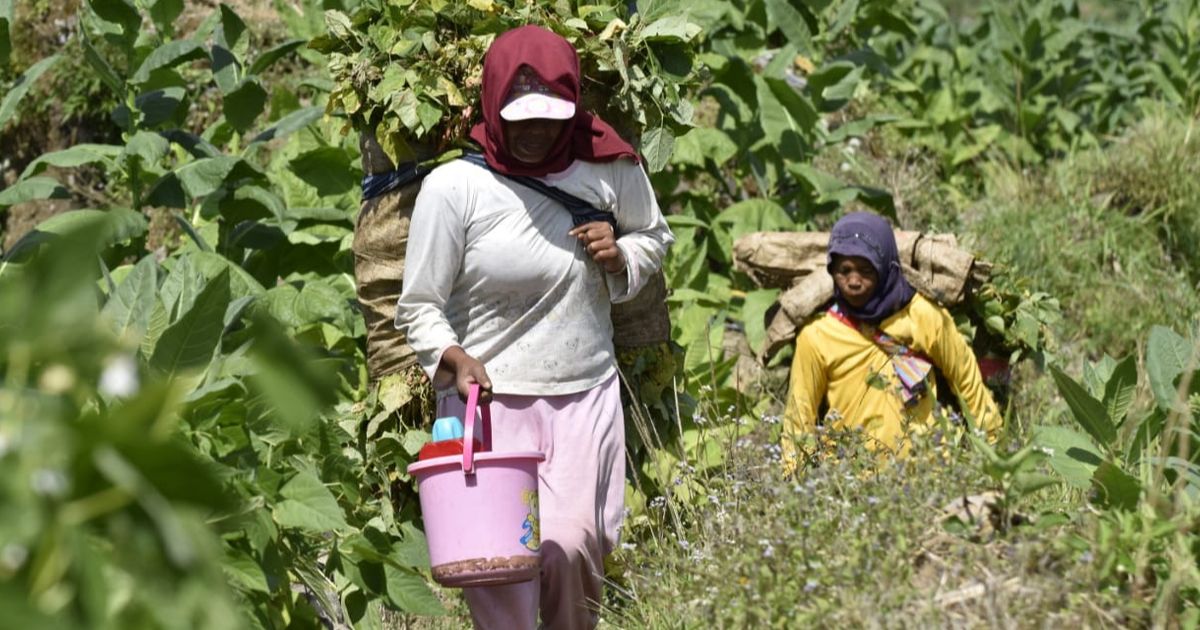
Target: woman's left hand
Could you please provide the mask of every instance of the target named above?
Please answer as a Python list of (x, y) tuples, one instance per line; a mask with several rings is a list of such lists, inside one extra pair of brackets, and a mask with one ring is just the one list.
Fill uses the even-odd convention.
[(594, 221), (575, 227), (568, 233), (583, 243), (588, 254), (609, 273), (618, 273), (624, 270), (626, 263), (624, 256), (621, 251), (616, 245), (616, 238), (613, 228), (609, 223), (601, 221)]

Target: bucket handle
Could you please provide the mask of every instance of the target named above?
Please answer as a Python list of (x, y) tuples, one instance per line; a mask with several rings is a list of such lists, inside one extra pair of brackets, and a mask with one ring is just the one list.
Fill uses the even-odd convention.
[(476, 425), (476, 415), (482, 415), (482, 428), (483, 438), (481, 442), (486, 450), (490, 450), (491, 434), (490, 404), (479, 405), (481, 389), (480, 385), (476, 383), (470, 385), (465, 410), (465, 423), (463, 443), (463, 472), (468, 475), (474, 474), (474, 436)]

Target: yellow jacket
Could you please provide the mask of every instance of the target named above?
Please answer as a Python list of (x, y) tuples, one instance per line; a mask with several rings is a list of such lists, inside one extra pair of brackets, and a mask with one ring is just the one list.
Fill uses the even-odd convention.
[[(785, 468), (789, 471), (795, 468), (795, 442), (816, 427), (819, 406), (824, 398), (828, 401), (829, 429), (848, 429), (861, 427), (870, 447), (878, 451), (904, 451), (906, 432), (932, 426), (936, 386), (931, 372), (928, 391), (915, 406), (905, 409), (898, 392), (899, 382), (891, 364), (892, 359), (872, 338), (824, 312), (808, 322), (799, 335), (791, 371), (782, 445)], [(975, 357), (945, 309), (917, 293), (907, 306), (882, 321), (881, 330), (905, 346), (928, 357), (949, 383), (978, 427), (994, 437), (1002, 422), (997, 406), (983, 382)]]

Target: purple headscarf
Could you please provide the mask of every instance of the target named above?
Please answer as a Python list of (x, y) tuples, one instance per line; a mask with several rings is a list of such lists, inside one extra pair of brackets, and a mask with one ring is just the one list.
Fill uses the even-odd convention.
[(898, 249), (892, 227), (885, 218), (867, 212), (853, 212), (844, 216), (834, 225), (829, 238), (827, 268), (832, 272), (834, 254), (866, 258), (877, 272), (878, 282), (870, 299), (862, 308), (855, 308), (845, 301), (835, 285), (833, 293), (841, 311), (857, 320), (877, 325), (897, 311), (905, 307), (915, 294), (915, 290), (904, 277), (899, 259)]

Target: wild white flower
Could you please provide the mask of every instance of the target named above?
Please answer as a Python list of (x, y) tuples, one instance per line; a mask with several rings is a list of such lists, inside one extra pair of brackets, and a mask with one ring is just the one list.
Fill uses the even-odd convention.
[(70, 390), (75, 384), (75, 375), (72, 369), (62, 364), (55, 364), (47, 367), (42, 373), (39, 378), (39, 388), (46, 393), (54, 395), (64, 393)]
[(4, 546), (0, 551), (0, 566), (10, 572), (14, 572), (20, 569), (24, 564), (29, 555), (27, 547), (13, 543)]
[(848, 146), (852, 149), (858, 149), (862, 143), (860, 138), (856, 137), (853, 137), (848, 140)]
[(99, 390), (106, 396), (123, 398), (131, 396), (137, 392), (140, 387), (136, 361), (128, 355), (118, 355), (108, 361), (100, 377)]
[(43, 496), (56, 497), (61, 496), (67, 492), (68, 481), (64, 473), (60, 470), (47, 468), (42, 468), (34, 471), (31, 476), (30, 481), (31, 487), (35, 493)]
[(620, 545), (623, 550), (628, 551), (632, 551), (636, 550), (637, 546), (636, 544), (627, 542), (622, 542)]

